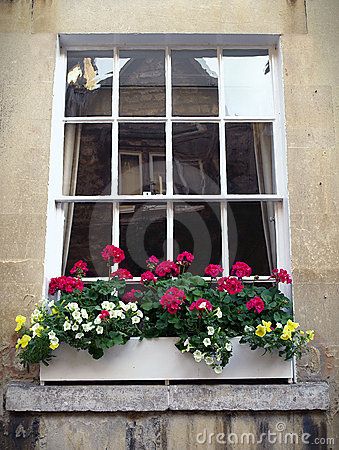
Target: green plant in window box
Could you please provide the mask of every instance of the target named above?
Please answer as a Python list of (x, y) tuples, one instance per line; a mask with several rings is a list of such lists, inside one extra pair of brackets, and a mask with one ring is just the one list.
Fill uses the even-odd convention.
[(288, 359), (294, 356), (300, 357), (315, 333), (311, 330), (305, 332), (299, 329), (299, 324), (292, 320), (292, 302), (277, 288), (280, 282), (291, 283), (291, 278), (285, 270), (274, 269), (268, 280), (272, 282), (269, 288), (256, 285), (256, 277), (250, 279), (253, 270), (243, 262), (234, 263), (230, 276), (222, 277), (223, 267), (211, 263), (205, 270), (205, 277), (192, 275), (188, 270), (195, 257), (189, 252), (180, 253), (175, 261), (160, 261), (153, 255), (146, 262), (148, 270), (141, 275), (140, 289), (130, 289), (126, 280), (133, 278), (129, 271), (121, 268), (112, 272), (112, 266), (124, 260), (124, 251), (110, 244), (101, 253), (109, 268), (109, 278), (85, 285), (82, 279), (88, 270), (86, 262), (78, 261), (71, 270), (71, 275), (52, 278), (49, 285), (50, 297), (35, 308), (27, 325), (26, 317), (20, 315), (16, 317), (16, 331), (20, 334), (16, 345), (20, 359), (24, 365), (42, 362), (47, 364), (53, 356), (53, 352), (62, 341), (77, 349), (87, 350), (96, 360), (102, 357), (106, 349), (116, 345), (123, 345), (132, 337), (147, 339), (159, 337), (178, 337), (177, 347), (182, 353), (190, 352), (197, 363), (204, 362), (219, 374), (232, 356), (231, 337), (241, 336), (241, 342), (249, 344), (252, 349), (260, 347), (266, 351), (279, 350), (279, 355)]

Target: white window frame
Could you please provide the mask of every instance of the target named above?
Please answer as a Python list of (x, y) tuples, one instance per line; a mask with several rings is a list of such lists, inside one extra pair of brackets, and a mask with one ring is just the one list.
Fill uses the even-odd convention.
[[(49, 279), (53, 276), (61, 275), (63, 243), (64, 205), (68, 203), (96, 202), (113, 204), (113, 218), (112, 241), (115, 245), (119, 245), (119, 202), (167, 202), (167, 259), (173, 259), (173, 236), (174, 202), (187, 201), (193, 202), (210, 201), (219, 201), (221, 208), (222, 243), (222, 262), (226, 276), (229, 270), (227, 220), (227, 202), (275, 201), (275, 213), (277, 256), (277, 267), (283, 267), (290, 271), (290, 247), (285, 130), (281, 53), (278, 36), (190, 35), (169, 35), (138, 35), (139, 46), (135, 42), (135, 35), (110, 35), (70, 36), (58, 37), (56, 53), (56, 63), (53, 96), (49, 185), (45, 261), (45, 282), (44, 294), (46, 294)], [(165, 123), (166, 143), (166, 194), (149, 196), (141, 195), (126, 196), (118, 195), (118, 183), (112, 183), (111, 195), (99, 196), (66, 196), (62, 195), (64, 128), (66, 123), (112, 123), (112, 151), (111, 180), (118, 180), (118, 126), (120, 122), (141, 123)], [(172, 174), (172, 123), (193, 121), (219, 123), (220, 155), (220, 175), (221, 191), (220, 195), (174, 195)], [(225, 126), (226, 122), (272, 122), (274, 155), (273, 159), (276, 189), (276, 194), (227, 194), (227, 183), (225, 137)], [(235, 49), (268, 49), (272, 74), (274, 110), (273, 116), (225, 116), (222, 53), (223, 49)], [(172, 102), (171, 67), (170, 51), (178, 49), (216, 49), (219, 66), (218, 88), (219, 96), (219, 115), (211, 117), (180, 117), (171, 115)], [(119, 97), (119, 76), (118, 53), (119, 49), (127, 50), (148, 49), (165, 50), (165, 60), (166, 115), (162, 118), (156, 117), (118, 117)], [(94, 50), (113, 50), (114, 60), (112, 95), (112, 116), (89, 117), (65, 117), (65, 86), (67, 51)], [(261, 276), (259, 281), (267, 278)], [(183, 42), (180, 46), (176, 42)]]

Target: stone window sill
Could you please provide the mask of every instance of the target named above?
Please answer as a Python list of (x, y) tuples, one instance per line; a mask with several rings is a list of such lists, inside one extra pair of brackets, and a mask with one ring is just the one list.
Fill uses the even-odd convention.
[(8, 385), (6, 396), (6, 410), (10, 412), (82, 412), (86, 411), (99, 412), (134, 411), (274, 411), (327, 410), (330, 404), (328, 383), (323, 382), (313, 382), (284, 385), (273, 384), (259, 385), (237, 385), (223, 384), (213, 385), (201, 384), (145, 385), (50, 385), (40, 386), (32, 383), (22, 382), (13, 382)]

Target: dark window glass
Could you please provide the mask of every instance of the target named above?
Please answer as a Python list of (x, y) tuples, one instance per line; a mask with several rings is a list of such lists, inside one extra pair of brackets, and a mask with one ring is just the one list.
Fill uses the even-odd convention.
[(205, 267), (209, 264), (221, 264), (221, 236), (220, 205), (217, 203), (193, 203), (176, 203), (174, 209), (174, 253), (175, 257), (183, 251), (188, 251), (194, 254), (195, 259), (190, 269), (191, 273), (203, 275)]
[(218, 124), (210, 123), (173, 123), (173, 162), (174, 194), (220, 194), (219, 132), (219, 128)]
[(154, 194), (166, 194), (165, 133), (165, 125), (162, 123), (123, 123), (119, 125), (119, 194), (126, 195), (139, 195), (144, 192), (148, 192)]
[(111, 124), (66, 124), (65, 130), (64, 147), (64, 172), (63, 195), (110, 195), (111, 177), (112, 130)]
[(228, 204), (228, 228), (229, 258), (230, 268), (237, 261), (242, 261), (250, 265), (253, 270), (253, 275), (269, 275), (274, 267), (276, 267), (276, 238), (274, 217), (275, 215), (273, 202), (232, 202)]
[(66, 267), (65, 274), (69, 276), (69, 271), (77, 260), (83, 260), (88, 262), (89, 271), (86, 277), (108, 276), (108, 271), (106, 263), (102, 258), (101, 252), (104, 247), (112, 242), (112, 205), (99, 203), (93, 204), (81, 203), (65, 205), (65, 228), (64, 251), (64, 266)]
[(120, 116), (165, 116), (165, 59), (163, 51), (143, 50), (137, 51), (120, 51), (119, 57), (120, 65), (119, 84), (120, 82), (119, 103), (119, 112)]
[(146, 269), (145, 261), (149, 256), (154, 255), (160, 259), (166, 258), (166, 232), (167, 228), (166, 221), (166, 204), (132, 203), (120, 204), (120, 246), (125, 252), (126, 258), (120, 265), (120, 267), (126, 268), (135, 276), (140, 276)]
[(65, 116), (110, 116), (112, 113), (112, 88), (113, 66), (113, 55), (112, 51), (76, 51), (68, 52), (67, 63), (66, 89)]
[(216, 50), (176, 50), (172, 52), (172, 108), (174, 116), (189, 116), (193, 117), (204, 116), (219, 116), (218, 89), (218, 66)]
[(227, 189), (229, 194), (239, 194), (274, 193), (273, 164), (272, 160), (273, 150), (272, 123), (226, 123), (226, 149), (227, 171)]

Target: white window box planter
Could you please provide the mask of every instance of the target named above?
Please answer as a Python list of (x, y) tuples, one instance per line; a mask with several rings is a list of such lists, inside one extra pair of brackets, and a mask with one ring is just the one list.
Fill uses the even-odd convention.
[(219, 375), (203, 362), (196, 363), (192, 355), (188, 353), (181, 353), (175, 346), (177, 338), (166, 338), (145, 339), (141, 341), (137, 338), (132, 338), (124, 345), (119, 345), (107, 350), (101, 359), (95, 360), (85, 351), (79, 351), (63, 343), (54, 353), (55, 357), (48, 366), (41, 364), (40, 371), (40, 382), (83, 381), (154, 381), (177, 380), (193, 380), (216, 379), (224, 380), (249, 379), (283, 379), (291, 381), (293, 377), (292, 361), (285, 361), (275, 353), (267, 353), (263, 356), (263, 349), (252, 351), (247, 344), (239, 344), (239, 338), (232, 338), (233, 354), (229, 363)]

